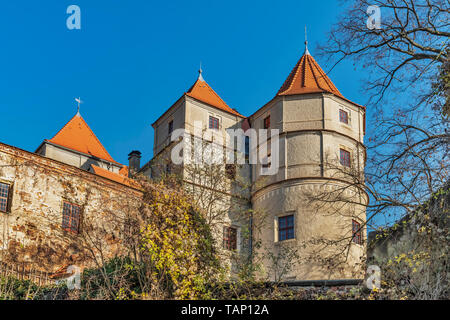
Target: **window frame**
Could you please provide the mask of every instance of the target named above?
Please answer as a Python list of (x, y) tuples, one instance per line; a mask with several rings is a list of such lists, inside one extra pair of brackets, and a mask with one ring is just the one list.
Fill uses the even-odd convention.
[[(339, 160), (341, 165), (350, 168), (351, 166), (351, 152), (348, 150), (341, 147), (340, 149)], [(343, 155), (344, 153), (344, 157)], [(348, 159), (347, 157), (348, 155)]]
[(270, 127), (270, 115), (269, 115), (263, 119), (263, 129), (269, 129)]
[[(349, 113), (348, 111), (343, 109), (344, 108), (340, 108), (339, 111), (339, 119), (340, 123), (342, 123), (348, 125), (349, 125)], [(345, 120), (347, 121), (343, 121), (343, 117), (341, 116), (345, 115)]]
[[(62, 211), (62, 229), (67, 232), (69, 232), (76, 235), (80, 233), (80, 229), (82, 212), (82, 207), (79, 205), (74, 203), (67, 200), (63, 200)], [(76, 208), (77, 209), (76, 216), (74, 215), (74, 211), (72, 211)], [(68, 208), (69, 206), (70, 210), (68, 213), (66, 210), (67, 206)], [(75, 228), (73, 225), (74, 220), (76, 223)], [(66, 221), (66, 217), (68, 217), (67, 219)]]
[[(9, 213), (10, 211), (11, 202), (12, 194), (12, 184), (4, 181), (0, 181), (0, 203), (3, 199), (4, 203), (4, 210), (0, 204), (0, 212), (3, 213)], [(4, 196), (2, 196), (2, 192), (1, 185), (6, 186), (6, 195)]]
[(362, 245), (362, 236), (361, 223), (357, 221), (354, 219), (352, 219), (352, 242), (359, 245)]
[[(209, 116), (208, 128), (214, 130), (220, 130), (220, 119), (217, 117), (210, 115)], [(217, 127), (215, 127), (214, 123), (217, 123)]]
[[(223, 249), (230, 251), (237, 251), (238, 249), (238, 228), (237, 228), (233, 226), (224, 226), (223, 229)], [(232, 232), (229, 231), (234, 231)]]
[(168, 123), (168, 136), (172, 136), (171, 135), (173, 131), (173, 120), (170, 120)]
[[(295, 215), (293, 214), (287, 214), (289, 215), (278, 216), (277, 219), (277, 242), (286, 241), (290, 240), (295, 239)], [(285, 220), (285, 224), (284, 227), (281, 227), (281, 221), (282, 221)], [(292, 225), (289, 225), (289, 218), (292, 217)], [(289, 237), (290, 233), (291, 229), (292, 231), (292, 237)], [(284, 233), (284, 239), (282, 236)]]

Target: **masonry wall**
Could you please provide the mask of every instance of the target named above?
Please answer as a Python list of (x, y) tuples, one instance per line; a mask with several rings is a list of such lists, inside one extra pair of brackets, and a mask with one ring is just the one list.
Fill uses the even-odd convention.
[[(263, 268), (262, 276), (272, 280), (290, 281), (295, 280), (339, 279), (363, 278), (361, 263), (365, 260), (364, 246), (352, 242), (352, 219), (365, 219), (365, 212), (364, 207), (347, 206), (341, 207), (324, 206), (319, 200), (312, 204), (311, 200), (314, 196), (329, 192), (332, 187), (343, 187), (338, 185), (312, 180), (286, 182), (271, 187), (254, 195), (252, 199), (254, 215), (254, 235), (257, 246), (255, 250), (255, 259), (262, 264)], [(278, 240), (278, 218), (287, 215), (294, 215), (294, 238), (282, 241)], [(365, 230), (361, 233), (365, 239)]]
[[(0, 181), (11, 186), (10, 206), (8, 212), (0, 214), (0, 259), (7, 262), (28, 262), (40, 269), (51, 273), (64, 266), (74, 264), (80, 267), (93, 266), (102, 259), (106, 259), (122, 252), (119, 235), (123, 226), (123, 218), (135, 209), (141, 194), (136, 190), (71, 166), (30, 153), (4, 144), (0, 144)], [(62, 208), (65, 201), (78, 205), (82, 208), (79, 234), (74, 234), (62, 229)]]
[(155, 131), (154, 137), (153, 154), (156, 155), (169, 145), (171, 141), (171, 137), (169, 135), (169, 122), (173, 120), (173, 130), (185, 128), (186, 110), (185, 103), (185, 99), (183, 98), (178, 101), (164, 114), (152, 125)]
[[(363, 225), (366, 220), (364, 206), (349, 204), (351, 202), (367, 203), (367, 196), (358, 190), (349, 187), (346, 181), (352, 181), (352, 174), (364, 172), (363, 119), (363, 109), (344, 100), (331, 95), (318, 93), (292, 96), (277, 97), (262, 108), (251, 117), (252, 128), (261, 128), (263, 119), (270, 115), (271, 119), (271, 129), (280, 129), (279, 152), (279, 170), (273, 175), (266, 176), (260, 175), (261, 164), (255, 167), (252, 201), (254, 215), (255, 259), (259, 259), (264, 269), (263, 277), (273, 280), (302, 280), (362, 278), (361, 265), (365, 258), (365, 246), (352, 242), (352, 219)], [(278, 241), (278, 225), (279, 217), (294, 215), (294, 239)], [(341, 147), (351, 153), (351, 168), (340, 165), (339, 157)], [(340, 123), (339, 116), (339, 109), (344, 109), (349, 115), (349, 124)], [(337, 190), (345, 190), (339, 197)], [(364, 240), (366, 230), (361, 231)]]

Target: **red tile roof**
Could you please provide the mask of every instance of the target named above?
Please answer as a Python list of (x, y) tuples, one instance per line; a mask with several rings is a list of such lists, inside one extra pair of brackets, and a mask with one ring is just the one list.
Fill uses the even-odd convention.
[(329, 92), (343, 98), (342, 95), (329, 78), (310, 54), (307, 51), (301, 58), (291, 72), (278, 92), (277, 95), (291, 95), (324, 92)]
[(240, 117), (245, 118), (244, 116), (240, 114), (235, 110), (228, 106), (212, 88), (204, 81), (202, 77), (200, 77), (189, 90), (185, 93), (186, 95), (213, 106), (229, 113), (236, 115)]
[(124, 166), (119, 170), (119, 174), (120, 174), (127, 177), (129, 176), (129, 170), (128, 166)]
[(128, 186), (135, 187), (139, 187), (139, 184), (131, 179), (128, 178), (128, 176), (123, 174), (126, 171), (121, 169), (119, 173), (115, 173), (105, 169), (99, 167), (95, 165), (91, 164), (91, 166), (94, 171), (94, 173), (98, 175), (111, 180)]
[(48, 141), (54, 144), (76, 151), (94, 156), (98, 158), (112, 162), (117, 163), (109, 154), (101, 143), (84, 120), (78, 113), (51, 139)]

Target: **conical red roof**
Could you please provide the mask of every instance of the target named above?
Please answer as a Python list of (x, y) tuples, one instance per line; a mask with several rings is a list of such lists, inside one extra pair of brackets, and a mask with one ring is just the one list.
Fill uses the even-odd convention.
[(190, 89), (185, 93), (186, 95), (213, 106), (229, 113), (237, 115), (237, 116), (244, 117), (236, 111), (227, 105), (220, 97), (206, 82), (201, 76), (198, 79)]
[(81, 115), (77, 113), (53, 138), (48, 141), (52, 143), (76, 151), (94, 156), (101, 159), (116, 163), (106, 150), (87, 124), (81, 116)]
[(329, 92), (341, 97), (343, 97), (342, 95), (311, 55), (306, 51), (291, 72), (278, 92), (277, 95), (291, 95), (322, 92)]

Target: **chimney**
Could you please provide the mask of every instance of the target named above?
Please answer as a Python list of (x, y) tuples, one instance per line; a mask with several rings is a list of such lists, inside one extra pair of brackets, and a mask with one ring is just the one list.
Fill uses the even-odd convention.
[(129, 169), (137, 172), (140, 168), (140, 166), (141, 152), (136, 150), (133, 151), (128, 154), (129, 165)]

